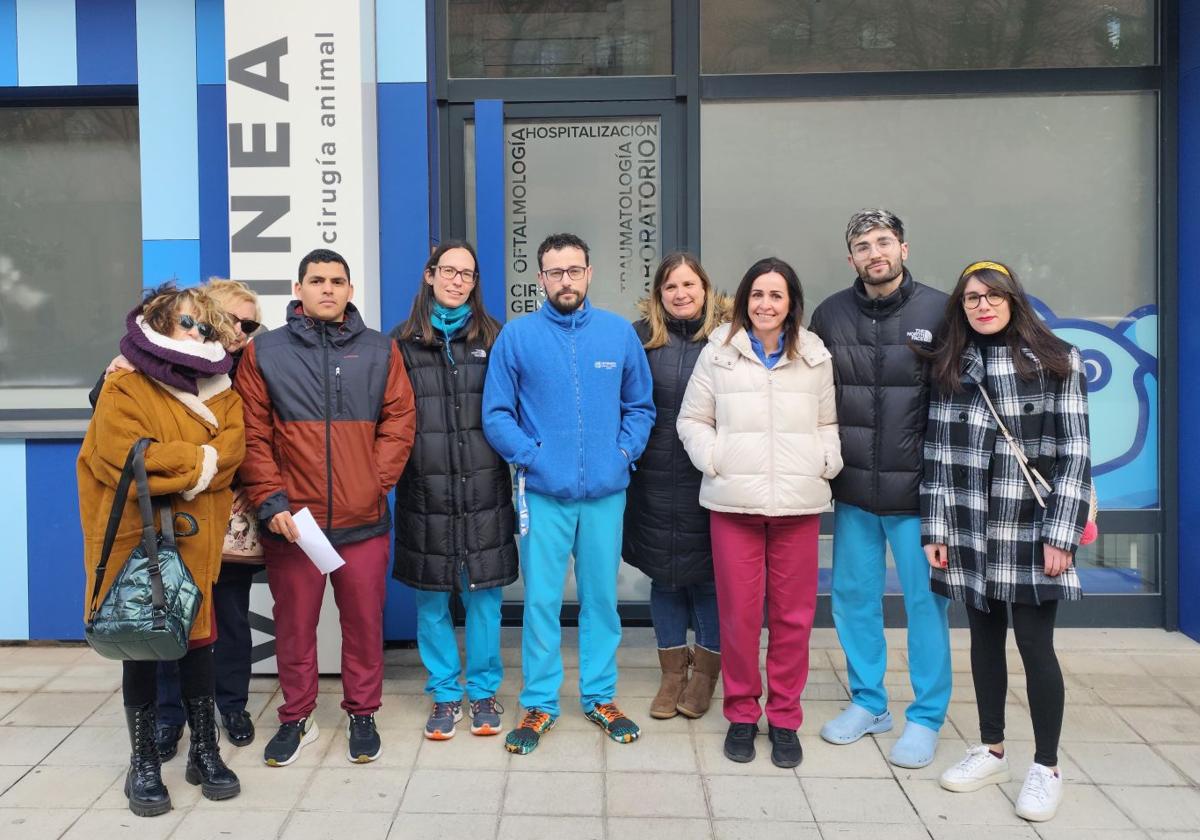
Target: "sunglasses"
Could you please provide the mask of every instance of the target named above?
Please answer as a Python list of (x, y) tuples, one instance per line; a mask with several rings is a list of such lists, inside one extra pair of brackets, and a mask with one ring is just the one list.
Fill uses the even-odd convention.
[(231, 317), (230, 318), (232, 324), (239, 326), (243, 334), (249, 336), (260, 328), (261, 324), (255, 320), (249, 319), (242, 319)]
[(187, 314), (183, 314), (179, 316), (178, 322), (181, 328), (186, 331), (190, 330), (194, 327), (205, 342), (212, 340), (216, 337), (216, 331), (212, 325), (204, 322), (199, 322), (192, 316)]

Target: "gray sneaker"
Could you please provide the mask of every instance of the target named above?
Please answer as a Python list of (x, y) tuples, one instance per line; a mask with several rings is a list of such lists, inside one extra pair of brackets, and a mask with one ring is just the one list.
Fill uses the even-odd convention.
[(494, 696), (470, 702), (472, 719), (471, 730), (472, 734), (482, 736), (496, 735), (503, 731), (502, 723), (503, 707)]
[(463, 718), (461, 700), (448, 702), (434, 702), (433, 707), (426, 724), (424, 734), (427, 739), (436, 740), (448, 740), (455, 735), (455, 724)]

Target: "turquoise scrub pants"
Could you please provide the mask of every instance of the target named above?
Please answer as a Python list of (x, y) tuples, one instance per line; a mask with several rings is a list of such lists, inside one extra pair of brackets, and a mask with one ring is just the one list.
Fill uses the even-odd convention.
[(921, 545), (920, 516), (880, 516), (838, 501), (835, 507), (832, 597), (833, 620), (847, 660), (852, 702), (877, 716), (887, 710), (888, 697), (884, 682), (887, 660), (883, 615), (887, 547), (890, 543), (901, 585), (908, 622), (907, 642), (910, 677), (915, 698), (906, 711), (907, 720), (937, 731), (944, 722), (952, 688), (952, 674), (947, 612), (949, 601), (929, 589), (930, 570)]
[[(462, 699), (462, 687), (459, 681), (462, 670), (455, 631), (450, 611), (451, 592), (417, 590), (416, 594), (417, 616), (417, 637), (419, 654), (429, 674), (425, 689), (435, 702), (451, 702)], [(465, 644), (466, 650), (466, 687), (469, 700), (474, 701), (493, 696), (497, 693), (503, 677), (500, 637), (503, 586), (472, 591), (464, 587), (460, 596), (466, 610)]]
[(601, 498), (571, 501), (528, 492), (530, 530), (521, 540), (521, 566), (524, 589), (524, 609), (522, 639), (522, 665), (524, 684), (519, 701), (524, 708), (560, 715), (559, 693), (563, 677), (560, 614), (570, 557), (575, 557), (574, 572), (580, 608), (579, 619), (580, 701), (585, 714), (597, 703), (610, 703), (615, 697), (617, 682), (616, 652), (622, 636), (617, 606), (617, 581), (620, 564), (625, 491)]

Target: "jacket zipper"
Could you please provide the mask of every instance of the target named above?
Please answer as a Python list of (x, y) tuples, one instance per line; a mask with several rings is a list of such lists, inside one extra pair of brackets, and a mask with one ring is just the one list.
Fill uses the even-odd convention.
[[(577, 413), (577, 422), (580, 442), (585, 441), (581, 395), (576, 340), (576, 327), (577, 311), (572, 314), (570, 333), (572, 372)], [(578, 485), (580, 493), (585, 493), (585, 472), (586, 468), (585, 447), (581, 445), (579, 451), (579, 464)]]
[(333, 475), (331, 433), (331, 392), (328, 371), (329, 358), (327, 337), (325, 324), (321, 323), (318, 327), (321, 333), (323, 356), (323, 371), (325, 406), (325, 432), (326, 454), (327, 490), (327, 519), (326, 530), (332, 530), (333, 510)]
[[(670, 548), (672, 587), (678, 587), (679, 566), (676, 547), (677, 543), (677, 528), (675, 521), (678, 489), (676, 479), (677, 471), (677, 438), (672, 435), (671, 444), (671, 470), (670, 474), (671, 498), (670, 514), (672, 518)], [(672, 399), (675, 405), (677, 416), (681, 401), (679, 390), (686, 352), (688, 347), (686, 339), (681, 344), (678, 358), (677, 375), (674, 381), (675, 391), (672, 395)], [(669, 335), (669, 346), (674, 337)]]
[(460, 452), (456, 451), (460, 444), (459, 413), (458, 367), (453, 358), (452, 342), (446, 341), (443, 356), (449, 368), (450, 395), (451, 401), (448, 407), (451, 418), (451, 432), (448, 457), (454, 472), (458, 475), (459, 481), (451, 481), (452, 507), (455, 515), (450, 518), (451, 543), (458, 558), (456, 580), (452, 583), (456, 586), (465, 579), (467, 589), (473, 589), (466, 563), (466, 555), (462, 528), (464, 509), (464, 498), (462, 485), (466, 482)]
[(872, 471), (872, 503), (876, 510), (879, 506), (880, 461), (882, 442), (882, 411), (883, 407), (882, 394), (882, 350), (879, 332), (879, 323), (877, 318), (872, 317), (874, 350), (875, 354), (875, 376), (874, 395), (875, 412), (874, 435), (874, 456), (875, 462)]
[(335, 384), (337, 407), (339, 417), (343, 411), (342, 380), (341, 378), (340, 365), (335, 366)]

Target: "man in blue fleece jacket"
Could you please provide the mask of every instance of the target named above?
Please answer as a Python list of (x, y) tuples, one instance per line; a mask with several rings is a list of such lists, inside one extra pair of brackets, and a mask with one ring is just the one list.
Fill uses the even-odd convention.
[(526, 712), (521, 724), (506, 737), (508, 751), (527, 755), (558, 719), (562, 677), (560, 613), (570, 554), (575, 555), (575, 576), (579, 601), (580, 693), (584, 714), (617, 742), (628, 743), (638, 738), (639, 728), (614, 705), (617, 677), (616, 653), (621, 636), (616, 593), (626, 489), (634, 462), (642, 454), (655, 418), (650, 371), (642, 346), (629, 321), (588, 304), (586, 297), (592, 274), (587, 243), (572, 234), (553, 234), (538, 247), (539, 277), (548, 302), (538, 311), (505, 325), (492, 349), (483, 398), (483, 423), (486, 437), (499, 454), (518, 469), (518, 504), (521, 523), (521, 568), (525, 591), (522, 643), (523, 689), (519, 699)]

